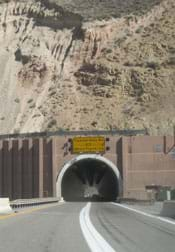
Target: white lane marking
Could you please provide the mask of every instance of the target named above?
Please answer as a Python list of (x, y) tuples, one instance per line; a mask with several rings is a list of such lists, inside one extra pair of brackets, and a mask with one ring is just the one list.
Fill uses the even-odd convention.
[(116, 252), (107, 242), (98, 232), (93, 225), (90, 219), (89, 212), (90, 214), (90, 211), (91, 203), (87, 203), (87, 205), (81, 210), (79, 218), (80, 224), (81, 229), (85, 239), (89, 247), (92, 252)]
[(169, 223), (170, 224), (175, 225), (175, 221), (172, 221), (163, 217), (156, 216), (151, 214), (146, 213), (139, 210), (128, 207), (117, 203), (113, 203), (113, 201), (111, 204), (118, 206), (122, 208), (124, 208), (130, 211), (143, 215), (147, 217), (154, 218), (152, 219), (157, 219), (163, 222)]

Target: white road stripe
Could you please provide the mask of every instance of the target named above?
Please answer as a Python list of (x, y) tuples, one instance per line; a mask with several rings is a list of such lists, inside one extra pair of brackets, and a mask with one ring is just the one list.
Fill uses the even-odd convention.
[(124, 208), (128, 210), (142, 215), (145, 216), (155, 219), (159, 220), (163, 222), (169, 223), (170, 224), (175, 225), (175, 221), (172, 221), (163, 217), (157, 216), (143, 212), (139, 210), (128, 207), (117, 203), (113, 203), (113, 201), (111, 204), (118, 206), (122, 208)]
[(90, 214), (90, 211), (91, 203), (87, 203), (87, 205), (81, 210), (79, 218), (81, 228), (86, 241), (89, 247), (92, 252), (116, 252), (107, 242), (98, 232), (93, 225), (90, 219), (89, 212)]

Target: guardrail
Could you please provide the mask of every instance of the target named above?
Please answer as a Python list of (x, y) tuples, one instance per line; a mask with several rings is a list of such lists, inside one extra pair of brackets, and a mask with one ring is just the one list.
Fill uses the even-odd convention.
[(54, 203), (58, 203), (59, 199), (57, 198), (43, 198), (41, 199), (33, 199), (15, 200), (10, 202), (10, 207), (11, 205), (12, 209), (22, 208), (24, 207), (28, 207), (40, 205)]

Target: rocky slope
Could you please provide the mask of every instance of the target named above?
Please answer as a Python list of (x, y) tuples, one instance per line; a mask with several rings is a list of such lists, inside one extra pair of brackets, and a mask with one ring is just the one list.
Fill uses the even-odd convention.
[(25, 132), (64, 129), (70, 130), (87, 129), (105, 129), (148, 128), (149, 134), (172, 134), (175, 123), (175, 43), (175, 5), (174, 0), (94, 0), (81, 1), (83, 0), (5, 1), (0, 0), (0, 129), (0, 133)]

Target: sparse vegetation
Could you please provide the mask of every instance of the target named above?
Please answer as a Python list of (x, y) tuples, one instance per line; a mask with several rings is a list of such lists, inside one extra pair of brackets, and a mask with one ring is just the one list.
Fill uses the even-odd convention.
[(54, 126), (56, 126), (57, 122), (55, 119), (53, 119), (48, 123), (47, 128), (49, 129), (53, 127)]
[(27, 103), (29, 103), (29, 104), (33, 102), (33, 99), (32, 98), (28, 100)]
[(139, 27), (138, 30), (137, 28), (135, 32), (139, 34), (140, 33), (143, 31), (143, 27)]
[(128, 15), (128, 19), (129, 18), (133, 19), (136, 14), (140, 15), (145, 13), (151, 9), (154, 5), (158, 4), (163, 0), (127, 0), (123, 1), (117, 0), (116, 1), (110, 0), (94, 0), (92, 1), (88, 0), (84, 1), (80, 0), (71, 0), (71, 5), (69, 0), (54, 0), (55, 3), (64, 7), (70, 11), (75, 12), (81, 15), (82, 15), (85, 20), (93, 20), (97, 19), (101, 20), (105, 20), (112, 17), (119, 18)]
[(19, 128), (15, 128), (17, 129), (14, 129), (13, 134), (19, 134), (20, 133), (20, 129)]
[(149, 61), (147, 62), (146, 63), (146, 67), (154, 69), (154, 70), (160, 67), (160, 64), (157, 62), (153, 61)]
[(35, 103), (31, 103), (33, 104), (30, 104), (29, 108), (31, 109), (35, 108), (36, 104), (35, 106)]
[(54, 96), (57, 92), (55, 91), (57, 90), (52, 90), (49, 94), (50, 97)]
[(170, 65), (173, 65), (171, 66), (175, 65), (175, 55), (173, 56), (172, 56), (169, 58), (167, 63)]
[(17, 103), (20, 103), (20, 99), (18, 98), (17, 97), (14, 101)]

